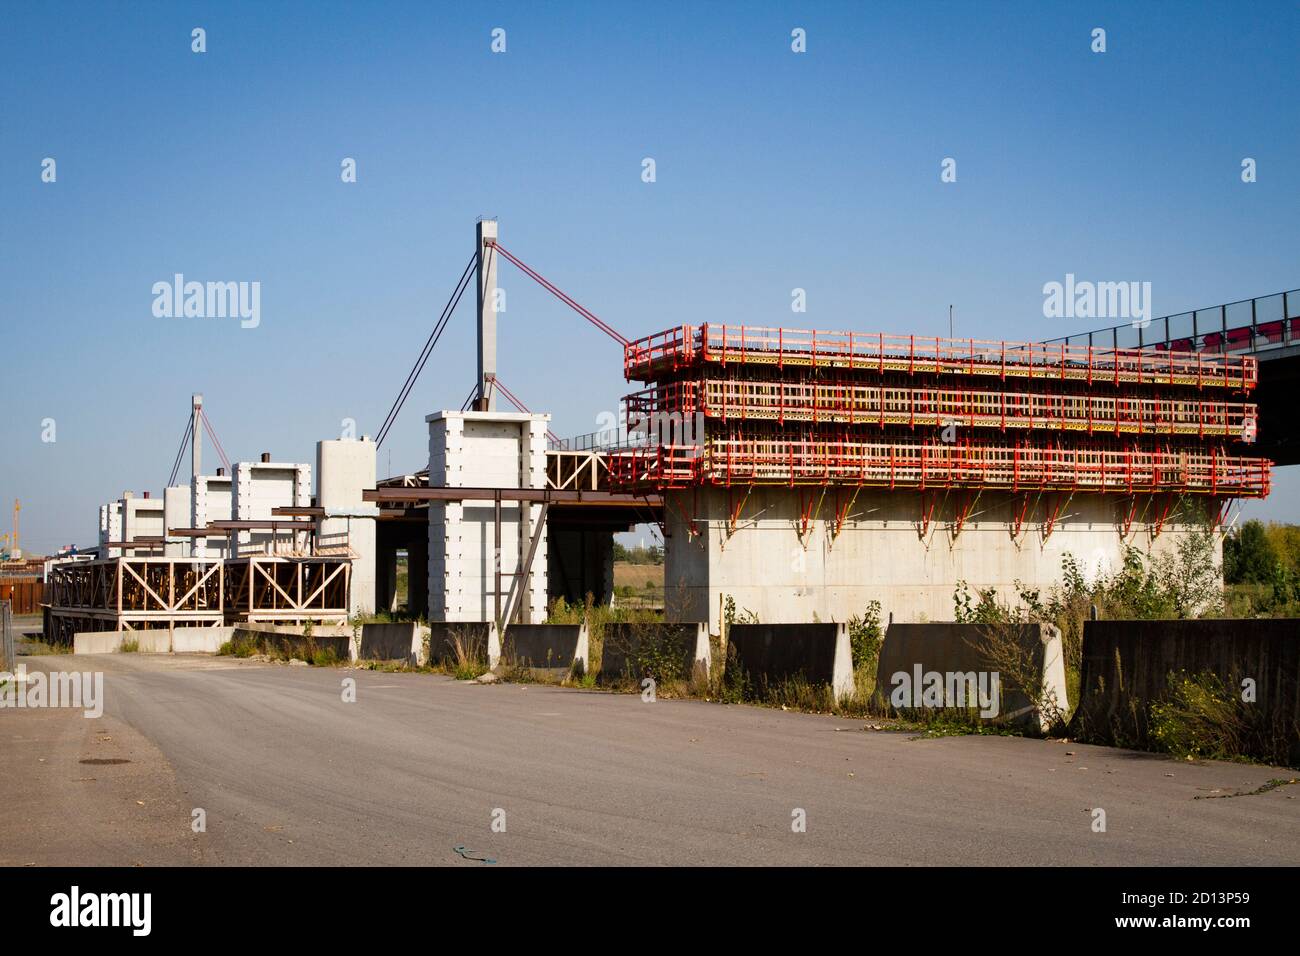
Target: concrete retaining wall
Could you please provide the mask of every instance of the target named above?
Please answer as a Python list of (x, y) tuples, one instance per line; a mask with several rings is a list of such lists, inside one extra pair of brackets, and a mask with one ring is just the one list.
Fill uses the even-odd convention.
[(727, 629), (728, 653), (727, 667), (737, 666), (745, 674), (749, 684), (758, 690), (791, 679), (801, 678), (813, 684), (829, 685), (837, 699), (851, 695), (854, 687), (851, 654), (846, 624), (734, 624)]
[[(984, 690), (988, 722), (1013, 722), (1048, 729), (1056, 717), (1068, 711), (1065, 668), (1060, 631), (1050, 624), (1031, 624), (991, 627), (983, 625), (945, 622), (926, 624), (894, 624), (889, 627), (881, 647), (873, 702), (892, 711), (967, 706), (980, 709), (979, 691)], [(1007, 673), (1008, 664), (1030, 681), (1035, 675), (1042, 685), (1041, 710), (1019, 684), (1017, 673)], [(988, 650), (990, 644), (1008, 648), (1009, 656)], [(898, 700), (909, 702), (900, 709)]]
[(706, 624), (667, 624), (655, 622), (621, 622), (604, 624), (599, 678), (605, 682), (628, 678), (638, 680), (645, 676), (652, 676), (658, 680), (675, 679), (707, 678), (711, 660), (709, 636)]
[(365, 660), (396, 660), (419, 666), (427, 663), (425, 640), (431, 633), (429, 628), (413, 622), (395, 623), (371, 623), (362, 625), (359, 658)]
[(502, 657), (508, 665), (525, 667), (555, 677), (564, 677), (571, 673), (582, 673), (589, 669), (589, 639), (586, 625), (544, 624), (513, 624), (506, 629), (502, 647)]
[[(1071, 734), (1090, 741), (1135, 747), (1150, 747), (1150, 704), (1169, 698), (1169, 675), (1181, 671), (1193, 676), (1207, 671), (1220, 677), (1227, 693), (1240, 697), (1246, 677), (1254, 680), (1255, 700), (1249, 707), (1260, 709), (1252, 724), (1291, 740), (1289, 763), (1300, 766), (1300, 620), (1089, 621), (1085, 623), (1079, 706), (1071, 723)], [(1251, 754), (1262, 759), (1276, 759), (1276, 755), (1260, 752)]]

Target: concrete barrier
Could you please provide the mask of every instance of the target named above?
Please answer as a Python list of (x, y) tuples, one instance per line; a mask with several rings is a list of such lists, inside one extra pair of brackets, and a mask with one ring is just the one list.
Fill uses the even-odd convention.
[(688, 680), (708, 677), (711, 660), (709, 636), (706, 623), (682, 624), (651, 622), (613, 622), (604, 624), (599, 679), (604, 682), (626, 679), (638, 680), (649, 675), (657, 680), (672, 679)]
[(362, 625), (359, 655), (359, 659), (402, 661), (411, 665), (422, 666), (428, 662), (428, 648), (424, 640), (431, 635), (430, 628), (414, 622), (370, 623)]
[(216, 654), (224, 643), (231, 640), (236, 629), (233, 625), (209, 628), (176, 628), (172, 633), (171, 649), (173, 653), (193, 653)]
[(129, 641), (135, 641), (137, 653), (200, 653), (215, 654), (222, 643), (229, 640), (235, 628), (229, 627), (196, 627), (192, 628), (180, 627), (173, 631), (165, 628), (122, 631), (78, 632), (73, 637), (73, 654), (84, 654), (120, 653), (124, 644)]
[[(1046, 730), (1068, 710), (1064, 658), (1060, 630), (1050, 624), (989, 625), (944, 622), (923, 624), (894, 624), (889, 627), (881, 647), (873, 703), (894, 713), (901, 710), (961, 707), (980, 711), (982, 719), (994, 723), (1010, 722)], [(1022, 684), (1030, 684), (1030, 694)]]
[(98, 631), (94, 632), (78, 632), (73, 635), (73, 654), (95, 654), (120, 653), (122, 645), (127, 638), (135, 638), (138, 632), (128, 631)]
[(727, 667), (736, 666), (744, 673), (748, 682), (761, 693), (764, 687), (771, 687), (787, 680), (802, 679), (812, 684), (828, 685), (838, 700), (850, 696), (854, 688), (851, 653), (846, 624), (732, 624), (727, 629), (728, 654)]
[(546, 624), (512, 624), (507, 627), (502, 645), (502, 661), (510, 666), (525, 667), (537, 673), (552, 677), (565, 678), (571, 673), (585, 673), (589, 666), (589, 639), (586, 625)]
[(310, 637), (304, 634), (302, 627), (247, 627), (240, 625), (234, 628), (232, 639), (254, 641), (263, 646), (274, 647), (292, 657), (306, 659), (313, 644), (317, 651), (332, 650), (337, 660), (343, 661), (352, 659), (353, 634), (350, 628), (336, 627), (314, 628)]
[(464, 653), (475, 659), (487, 661), (489, 668), (494, 668), (500, 659), (500, 649), (495, 624), (490, 622), (432, 622), (428, 625), (429, 635), (429, 653), (430, 661), (452, 666), (456, 664), (457, 656), (456, 643), (460, 643)]
[[(1088, 621), (1084, 628), (1080, 701), (1071, 723), (1071, 735), (1093, 742), (1144, 748), (1152, 746), (1150, 721), (1151, 704), (1169, 699), (1169, 675), (1182, 672), (1191, 677), (1208, 672), (1220, 678), (1227, 693), (1240, 699), (1245, 679), (1253, 681), (1254, 701), (1245, 706), (1244, 714), (1249, 723), (1244, 742), (1251, 757), (1279, 762), (1283, 755), (1292, 766), (1300, 766), (1300, 621), (1293, 619)], [(1267, 746), (1269, 740), (1289, 742), (1285, 755)]]

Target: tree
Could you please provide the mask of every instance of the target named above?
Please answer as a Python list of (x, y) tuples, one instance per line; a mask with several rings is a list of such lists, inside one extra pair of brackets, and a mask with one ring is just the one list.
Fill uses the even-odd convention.
[(1256, 519), (1244, 523), (1236, 533), (1226, 537), (1224, 543), (1224, 569), (1225, 581), (1230, 584), (1252, 583), (1259, 584), (1272, 584), (1277, 580), (1281, 567), (1277, 552), (1263, 524)]

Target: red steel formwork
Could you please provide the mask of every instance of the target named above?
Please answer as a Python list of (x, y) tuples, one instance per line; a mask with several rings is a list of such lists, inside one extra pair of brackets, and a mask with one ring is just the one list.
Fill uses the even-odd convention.
[(625, 348), (625, 377), (629, 380), (653, 381), (674, 377), (679, 370), (704, 364), (820, 368), (916, 374), (925, 373), (1082, 381), (1090, 385), (1102, 382), (1252, 389), (1257, 383), (1258, 369), (1255, 358), (1195, 352), (1126, 350), (1067, 344), (1021, 343), (848, 332), (829, 332), (705, 324), (680, 326), (631, 342)]
[(681, 488), (701, 484), (848, 485), (890, 488), (966, 487), (1138, 494), (1174, 492), (1219, 497), (1267, 495), (1271, 462), (1242, 452), (1255, 436), (1257, 407), (1241, 400), (1257, 383), (1258, 365), (1252, 357), (850, 333), (703, 325), (674, 328), (630, 343), (625, 347), (625, 375), (651, 385), (625, 399), (629, 422), (673, 421), (665, 440), (609, 455), (611, 480), (630, 486)]
[(660, 412), (685, 418), (698, 413), (727, 422), (733, 419), (856, 425), (957, 426), (1006, 430), (1040, 429), (1105, 434), (1221, 436), (1237, 439), (1256, 425), (1257, 411), (1255, 404), (1178, 398), (1020, 391), (1010, 392), (991, 389), (871, 385), (867, 384), (705, 377), (664, 383), (624, 398), (629, 419), (641, 420)]

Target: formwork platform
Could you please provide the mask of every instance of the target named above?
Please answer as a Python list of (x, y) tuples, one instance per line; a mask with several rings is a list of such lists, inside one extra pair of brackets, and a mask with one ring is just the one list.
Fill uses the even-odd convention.
[(704, 324), (679, 326), (633, 341), (625, 347), (624, 370), (628, 380), (652, 381), (672, 377), (682, 369), (702, 365), (819, 368), (923, 374), (1072, 381), (1250, 389), (1258, 383), (1258, 364), (1252, 357), (1194, 352), (1104, 348), (1071, 344), (1021, 343), (874, 333), (837, 332)]
[(1270, 489), (1270, 461), (1247, 453), (1257, 431), (1257, 408), (1243, 399), (1258, 381), (1257, 361), (1248, 356), (1122, 349), (727, 326), (681, 326), (627, 344), (624, 374), (651, 384), (624, 399), (628, 420), (659, 428), (660, 439), (610, 453), (606, 460), (612, 486), (678, 489), (695, 485), (820, 484), (923, 489), (933, 487), (1193, 494), (1217, 497), (1263, 497)]

